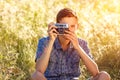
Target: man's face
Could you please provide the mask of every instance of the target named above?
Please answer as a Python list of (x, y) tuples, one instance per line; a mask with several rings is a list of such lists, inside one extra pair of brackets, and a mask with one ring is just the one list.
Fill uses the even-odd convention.
[(61, 18), (63, 19), (59, 22), (62, 23), (68, 24), (69, 28), (69, 31), (73, 32), (74, 34), (78, 26), (78, 20), (74, 17), (64, 17), (66, 18)]
[[(70, 31), (75, 34), (76, 29), (77, 31), (78, 24), (78, 20), (74, 17), (64, 17), (66, 18), (61, 18), (63, 19), (59, 22), (61, 23), (68, 24), (69, 28), (68, 26), (68, 31)], [(60, 37), (64, 37), (62, 38), (66, 39), (65, 35), (61, 35)]]

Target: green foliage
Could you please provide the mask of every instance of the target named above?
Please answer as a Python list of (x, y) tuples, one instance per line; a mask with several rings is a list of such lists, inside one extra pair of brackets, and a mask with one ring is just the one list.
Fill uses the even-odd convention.
[(111, 46), (107, 46), (100, 51), (104, 54), (100, 57), (99, 58), (97, 62), (99, 65), (99, 67), (101, 70), (105, 70), (110, 73), (112, 78), (116, 78), (118, 80), (120, 79), (119, 75), (120, 77), (120, 68), (119, 70), (120, 66), (120, 59), (119, 61), (120, 54), (120, 50), (119, 52), (120, 46), (119, 48), (120, 45), (115, 45), (113, 46), (112, 44)]
[[(120, 72), (120, 59), (119, 61), (120, 53), (120, 31), (119, 33), (120, 27), (120, 1), (118, 0), (106, 0), (108, 1), (100, 0), (88, 0), (90, 1), (82, 0), (30, 0), (32, 1), (26, 0), (0, 0), (0, 80), (29, 80), (31, 74), (33, 73), (35, 65), (35, 54), (37, 46), (38, 40), (40, 38), (44, 36), (47, 36), (46, 29), (47, 31), (47, 24), (50, 22), (55, 22), (55, 18), (57, 13), (61, 8), (68, 7), (72, 9), (77, 13), (79, 20), (80, 26), (77, 32), (77, 35), (88, 41), (91, 51), (91, 52), (95, 58), (100, 70), (106, 70), (111, 75), (112, 79), (113, 80), (119, 80)], [(80, 80), (84, 80), (91, 76), (90, 75), (83, 64), (82, 62), (81, 66), (82, 74), (80, 77)]]

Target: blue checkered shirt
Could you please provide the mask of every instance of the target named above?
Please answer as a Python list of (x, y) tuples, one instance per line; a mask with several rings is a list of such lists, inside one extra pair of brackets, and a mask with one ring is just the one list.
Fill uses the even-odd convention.
[[(58, 40), (58, 38), (57, 38), (54, 43), (51, 53), (49, 61), (48, 66), (44, 74), (47, 79), (48, 80), (77, 80), (73, 78), (78, 77), (79, 77), (81, 72), (79, 66), (80, 68), (79, 62), (80, 64), (80, 56), (78, 55), (76, 50), (71, 46), (69, 46), (69, 48), (65, 51), (63, 51), (60, 44)], [(39, 41), (37, 50), (36, 55), (36, 59), (40, 58), (41, 54), (43, 53), (44, 49), (46, 46), (49, 40), (49, 37), (43, 37), (45, 38), (41, 38)], [(92, 58), (91, 54), (88, 52), (90, 52), (88, 46), (87, 47), (87, 42), (81, 39), (78, 39), (79, 43), (79, 44), (86, 53), (86, 54)]]

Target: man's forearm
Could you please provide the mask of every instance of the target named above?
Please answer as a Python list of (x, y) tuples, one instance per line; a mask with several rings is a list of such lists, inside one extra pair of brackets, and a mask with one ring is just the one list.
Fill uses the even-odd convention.
[(97, 75), (99, 72), (97, 64), (88, 56), (87, 55), (83, 49), (79, 46), (78, 50), (77, 48), (78, 53), (82, 59), (87, 68), (91, 73), (93, 76)]
[(52, 51), (54, 41), (50, 40), (49, 40), (48, 44), (44, 50), (44, 51), (40, 58), (37, 60), (36, 65), (36, 70), (41, 71), (39, 72), (44, 73), (48, 65), (49, 60), (51, 51)]

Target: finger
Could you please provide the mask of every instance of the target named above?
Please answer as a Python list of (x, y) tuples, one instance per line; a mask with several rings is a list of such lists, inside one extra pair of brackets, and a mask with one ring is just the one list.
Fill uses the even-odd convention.
[(68, 34), (64, 34), (65, 37), (71, 41), (72, 39), (72, 37)]
[(53, 29), (53, 32), (57, 34), (59, 34), (59, 32), (55, 29)]
[(58, 34), (59, 33), (55, 30), (57, 29), (50, 29), (52, 30), (48, 31), (49, 34), (54, 33)]
[(52, 25), (54, 25), (54, 22), (52, 22), (48, 24), (48, 28), (49, 27)]
[(65, 34), (69, 34), (73, 36), (75, 36), (75, 33), (71, 31), (65, 30)]
[(72, 41), (76, 40), (76, 36), (73, 36), (69, 34), (65, 34), (65, 37)]
[(51, 31), (53, 29), (57, 29), (57, 27), (53, 25), (52, 25), (48, 27), (48, 31)]
[(48, 29), (57, 28), (56, 26), (52, 25), (51, 26), (50, 25)]
[(57, 34), (55, 33), (52, 34), (56, 37), (57, 37)]
[(65, 36), (66, 34), (66, 36), (71, 38), (73, 40), (77, 38), (77, 35), (76, 37), (75, 33), (68, 31), (67, 30)]
[(51, 22), (52, 23), (48, 24), (48, 29), (55, 28), (56, 28), (55, 23)]
[(50, 26), (47, 31), (49, 32), (50, 31), (54, 29), (56, 30), (56, 27), (54, 26)]

